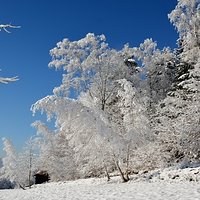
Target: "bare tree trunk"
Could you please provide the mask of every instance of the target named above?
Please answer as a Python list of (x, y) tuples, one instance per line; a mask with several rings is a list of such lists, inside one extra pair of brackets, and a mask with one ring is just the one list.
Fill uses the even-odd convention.
[(107, 167), (104, 163), (104, 166), (107, 178), (107, 181), (110, 181), (110, 176), (108, 170), (107, 171)]
[(127, 152), (126, 165), (126, 178), (128, 182), (130, 180), (129, 176), (128, 172), (129, 174), (129, 165), (130, 151), (130, 143), (129, 143), (127, 148)]
[(30, 152), (29, 157), (29, 175), (28, 180), (29, 184), (29, 188), (31, 188), (31, 182), (32, 168), (32, 148), (30, 148), (30, 150), (29, 154)]
[(24, 187), (19, 183), (18, 183), (20, 188), (24, 190), (26, 190), (25, 187)]
[(29, 183), (29, 188), (31, 188), (31, 170), (29, 170), (29, 181), (28, 179)]
[(119, 165), (119, 162), (117, 161), (115, 161), (115, 164), (120, 173), (121, 178), (123, 182), (128, 182), (128, 181), (125, 177)]

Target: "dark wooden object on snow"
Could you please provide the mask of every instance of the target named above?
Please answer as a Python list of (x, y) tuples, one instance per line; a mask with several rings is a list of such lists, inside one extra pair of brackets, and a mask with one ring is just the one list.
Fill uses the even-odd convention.
[(35, 184), (39, 184), (47, 182), (50, 180), (49, 173), (48, 175), (47, 171), (39, 171), (34, 175), (35, 177)]

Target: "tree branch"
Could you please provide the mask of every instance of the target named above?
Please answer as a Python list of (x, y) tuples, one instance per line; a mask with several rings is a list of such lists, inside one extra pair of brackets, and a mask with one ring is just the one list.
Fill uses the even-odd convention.
[(16, 76), (16, 77), (7, 78), (1, 77), (0, 78), (0, 83), (2, 83), (6, 84), (10, 82), (14, 82), (20, 79)]
[(12, 33), (6, 29), (11, 28), (20, 28), (20, 26), (16, 26), (9, 24), (0, 24), (0, 31), (3, 29), (5, 32), (10, 33)]

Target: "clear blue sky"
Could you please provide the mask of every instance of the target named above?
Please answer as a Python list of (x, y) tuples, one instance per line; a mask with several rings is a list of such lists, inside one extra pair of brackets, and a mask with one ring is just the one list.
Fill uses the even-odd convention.
[[(131, 46), (137, 46), (147, 38), (151, 38), (158, 42), (160, 48), (165, 46), (176, 47), (177, 34), (173, 27), (168, 20), (167, 15), (175, 6), (177, 2), (176, 0), (5, 0), (0, 0), (0, 5), (1, 9), (0, 16), (0, 24), (11, 23), (15, 25), (21, 25), (20, 29), (11, 30), (10, 34), (0, 31), (0, 69), (2, 69), (0, 76), (13, 76), (18, 75), (21, 79), (17, 82), (6, 85), (0, 84), (0, 137), (10, 138), (17, 147), (19, 149), (30, 136), (35, 134), (35, 130), (29, 125), (39, 117), (33, 117), (30, 108), (33, 103), (47, 95), (52, 94), (52, 89), (61, 83), (62, 72), (47, 68), (51, 58), (49, 55), (49, 50), (55, 47), (56, 43), (64, 38), (68, 38), (71, 40), (77, 40), (83, 37), (89, 32), (97, 34), (105, 34), (108, 43), (114, 48), (121, 48), (123, 44), (128, 42)], [(2, 141), (0, 141), (0, 158), (2, 155)]]

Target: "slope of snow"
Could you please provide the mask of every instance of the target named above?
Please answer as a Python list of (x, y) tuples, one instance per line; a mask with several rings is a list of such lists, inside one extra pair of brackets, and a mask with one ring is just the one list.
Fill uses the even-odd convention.
[(189, 168), (182, 168), (184, 169), (177, 168), (179, 169), (173, 168), (168, 168), (160, 170), (151, 171), (147, 173), (142, 173), (135, 177), (136, 179), (143, 180), (157, 181), (161, 180), (177, 182), (184, 181), (190, 181), (200, 182), (200, 167), (191, 167)]
[(122, 183), (118, 177), (114, 177), (109, 183), (103, 178), (81, 179), (83, 180), (60, 182), (54, 183), (50, 183), (34, 186), (30, 189), (24, 190), (20, 189), (8, 190), (0, 190), (0, 200), (112, 200), (122, 200), (163, 200), (200, 200), (200, 182), (178, 181), (164, 181), (158, 180), (151, 182), (149, 181), (133, 180), (127, 183)]

